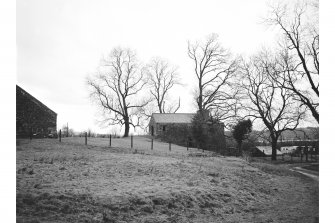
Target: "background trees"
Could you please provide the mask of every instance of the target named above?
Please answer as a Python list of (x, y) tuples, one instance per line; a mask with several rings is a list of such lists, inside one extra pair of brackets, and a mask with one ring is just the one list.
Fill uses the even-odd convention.
[(244, 109), (248, 112), (248, 116), (253, 117), (256, 119), (260, 119), (269, 131), (272, 145), (272, 160), (276, 160), (277, 141), (283, 131), (288, 130), (294, 130), (303, 118), (305, 113), (303, 108), (296, 102), (294, 93), (287, 89), (282, 87), (282, 83), (271, 78), (279, 73), (288, 72), (284, 69), (280, 65), (284, 59), (281, 54), (273, 54), (267, 51), (263, 51), (243, 65), (243, 78), (241, 82), (241, 86), (244, 90), (245, 95), (248, 100), (244, 105)]
[(287, 60), (282, 62), (285, 62), (287, 72), (281, 72), (274, 76), (274, 80), (279, 80), (277, 84), (281, 84), (281, 87), (291, 91), (296, 95), (296, 99), (300, 101), (301, 104), (307, 107), (316, 121), (319, 122), (319, 44), (318, 11), (318, 4), (303, 3), (299, 2), (293, 6), (288, 4), (279, 4), (271, 6), (270, 16), (265, 20), (269, 25), (277, 27), (283, 32), (284, 40), (281, 46), (282, 50), (287, 52)]
[(167, 102), (170, 90), (176, 85), (180, 84), (180, 81), (178, 77), (177, 68), (172, 66), (166, 61), (160, 58), (154, 58), (146, 67), (146, 72), (148, 76), (148, 83), (150, 88), (150, 92), (154, 100), (156, 109), (152, 110), (158, 110), (159, 113), (173, 113), (177, 112), (180, 107), (180, 98), (178, 103), (173, 102), (169, 103)]
[(101, 109), (105, 118), (103, 121), (108, 123), (110, 125), (118, 125), (125, 126), (124, 137), (128, 137), (130, 125), (134, 127), (139, 126), (139, 109), (148, 104), (148, 100), (140, 100), (140, 94), (146, 84), (144, 72), (140, 66), (135, 53), (131, 49), (118, 48), (114, 48), (108, 56), (109, 57), (103, 59), (99, 70), (96, 75), (87, 78), (87, 83), (91, 91), (90, 96), (98, 105)]
[[(306, 107), (318, 123), (319, 118), (318, 106), (319, 88), (318, 78), (319, 74), (319, 37), (317, 20), (307, 19), (311, 13), (317, 14), (310, 5), (297, 5), (293, 7), (281, 4), (272, 7), (270, 15), (266, 20), (268, 24), (279, 28), (284, 38), (279, 48), (275, 53), (264, 51), (251, 58), (248, 62), (240, 66), (241, 59), (233, 57), (227, 49), (223, 48), (215, 34), (209, 35), (204, 41), (188, 42), (188, 56), (192, 62), (196, 78), (195, 89), (195, 100), (199, 114), (203, 116), (193, 121), (195, 128), (201, 136), (204, 132), (201, 128), (212, 121), (223, 122), (236, 117), (242, 107), (247, 116), (260, 120), (262, 124), (270, 133), (273, 150), (273, 160), (276, 155), (276, 143), (282, 131), (295, 129), (304, 117)], [(181, 104), (169, 100), (169, 94), (175, 85), (179, 84), (177, 69), (169, 64), (165, 60), (158, 58), (152, 59), (144, 70), (140, 67), (135, 55), (131, 51), (122, 49), (115, 49), (108, 59), (103, 60), (102, 70), (92, 79), (87, 82), (92, 90), (92, 95), (100, 105), (111, 123), (125, 125), (125, 137), (129, 131), (129, 125), (137, 126), (140, 111), (150, 117), (152, 112), (173, 113), (179, 110)], [(134, 103), (139, 98), (146, 84), (149, 89), (149, 93), (152, 98), (152, 109), (144, 106), (149, 104), (148, 100)], [(237, 79), (238, 73), (242, 73), (243, 79)], [(207, 111), (210, 115), (206, 117)], [(206, 141), (206, 136), (202, 139)]]
[(75, 134), (73, 129), (68, 127), (68, 125), (63, 125), (61, 129), (63, 137), (65, 136), (66, 137), (71, 137), (75, 135)]
[(238, 67), (238, 61), (232, 57), (228, 50), (223, 48), (218, 41), (218, 35), (212, 34), (204, 42), (198, 43), (200, 42), (192, 43), (188, 42), (188, 56), (193, 60), (194, 66), (194, 71), (197, 78), (197, 85), (195, 98), (198, 109), (201, 112), (205, 110), (211, 111), (211, 114), (222, 120), (229, 118), (235, 115), (237, 101), (236, 99), (237, 91), (232, 88), (232, 80)]

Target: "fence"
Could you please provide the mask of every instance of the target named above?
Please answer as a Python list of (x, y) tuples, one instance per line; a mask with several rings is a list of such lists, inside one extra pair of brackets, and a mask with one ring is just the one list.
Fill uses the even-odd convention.
[[(318, 151), (314, 148), (308, 148), (310, 149), (305, 148), (301, 150), (297, 150), (293, 152), (290, 152), (279, 154), (276, 155), (278, 161), (290, 162), (294, 163), (301, 162), (318, 162), (319, 160), (319, 156)], [(252, 157), (258, 159), (269, 160), (271, 159), (271, 155), (256, 156), (252, 156), (252, 154), (249, 155)]]
[(190, 147), (190, 143), (188, 141), (186, 147), (174, 144), (170, 141), (166, 142), (160, 141), (160, 140), (150, 136), (146, 136), (138, 137), (132, 135), (129, 137), (123, 138), (112, 134), (102, 137), (94, 137), (96, 136), (91, 137), (85, 132), (79, 136), (71, 137), (64, 137), (61, 130), (59, 130), (58, 135), (59, 142), (63, 143), (66, 142), (70, 142), (71, 140), (84, 145), (91, 146), (113, 147), (117, 147), (138, 150), (148, 150), (157, 151), (155, 150), (171, 152), (188, 151), (191, 149), (196, 149), (198, 152), (198, 149)]
[[(162, 141), (158, 139), (151, 136), (145, 136), (148, 142), (144, 143), (142, 139), (141, 142), (135, 141), (133, 134), (128, 138), (121, 138), (118, 136), (110, 134), (108, 135), (100, 135), (100, 137), (94, 137), (96, 136), (91, 137), (85, 132), (78, 137), (83, 138), (81, 142), (79, 139), (79, 143), (83, 142), (86, 145), (94, 145), (114, 147), (128, 145), (127, 148), (133, 149), (135, 148), (155, 150), (158, 148), (159, 150), (170, 151), (185, 150), (187, 151), (192, 150), (192, 151), (196, 150), (197, 152), (201, 151), (203, 152), (208, 151), (217, 153), (226, 156), (238, 156), (238, 151), (234, 148), (230, 147), (224, 148), (219, 148), (216, 146), (210, 144), (206, 146), (206, 149), (200, 149), (193, 140), (189, 137), (185, 137), (185, 142), (181, 145), (176, 144), (171, 141)], [(117, 139), (122, 139), (123, 143), (122, 145), (115, 143), (115, 139), (112, 143), (112, 138)], [(63, 131), (59, 130), (58, 139), (59, 137), (59, 142), (62, 142), (62, 132)], [(87, 139), (100, 139), (98, 143)], [(162, 143), (165, 145), (162, 149)], [(159, 144), (160, 146), (156, 145)], [(108, 141), (105, 140), (108, 139)]]
[[(156, 151), (157, 150), (163, 151), (174, 152), (188, 151), (190, 150), (200, 152), (200, 151), (205, 152), (205, 150), (194, 147), (194, 142), (188, 138), (185, 139), (185, 146), (180, 146), (172, 143), (171, 141), (165, 142), (160, 141), (160, 140), (150, 136), (136, 137), (132, 135), (127, 138), (121, 138), (118, 136), (110, 134), (108, 135), (103, 135), (103, 137), (91, 137), (85, 132), (78, 137), (69, 137), (72, 138), (76, 138), (76, 142), (86, 145), (109, 147), (114, 147), (135, 149)], [(318, 161), (319, 158), (318, 153), (318, 148), (314, 147), (307, 147), (299, 146), (297, 150), (294, 153), (290, 152), (278, 155), (277, 156), (277, 160), (297, 162), (303, 162)], [(205, 147), (207, 150), (213, 152), (226, 156), (240, 156), (237, 149), (232, 147), (222, 148), (218, 148), (210, 145)], [(59, 130), (58, 138), (59, 142), (63, 142), (64, 138), (62, 138), (62, 132), (63, 131)], [(263, 156), (263, 159), (269, 159), (271, 156)], [(250, 154), (250, 156), (255, 157), (255, 154)], [(256, 157), (261, 158), (257, 154)]]

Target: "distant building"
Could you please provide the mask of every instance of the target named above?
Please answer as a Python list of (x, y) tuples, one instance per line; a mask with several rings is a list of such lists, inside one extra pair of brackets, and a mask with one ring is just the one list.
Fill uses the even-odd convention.
[[(256, 148), (260, 151), (266, 156), (271, 156), (272, 154), (272, 146), (257, 146)], [(276, 150), (277, 155), (282, 155), (283, 153), (281, 151), (277, 149), (277, 152)]]
[(292, 153), (297, 150), (298, 146), (284, 146), (286, 147), (281, 147), (281, 152), (285, 154), (289, 154)]
[(192, 120), (196, 113), (153, 113), (150, 120), (149, 125), (150, 136), (163, 136), (166, 131), (172, 126), (191, 126)]
[(56, 131), (57, 118), (57, 114), (27, 92), (17, 85), (16, 86), (16, 137), (28, 137), (32, 135), (43, 137), (47, 136), (50, 134), (55, 134), (57, 130)]

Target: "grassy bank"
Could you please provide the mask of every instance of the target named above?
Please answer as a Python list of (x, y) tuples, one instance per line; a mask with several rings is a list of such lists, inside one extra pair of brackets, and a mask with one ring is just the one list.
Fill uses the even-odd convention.
[(21, 140), (17, 146), (17, 222), (24, 222), (314, 222), (318, 217), (318, 183), (282, 169), (274, 170), (261, 164), (254, 163), (250, 164), (238, 158), (216, 156), (212, 153), (202, 153), (195, 149), (187, 150), (183, 147), (174, 147), (170, 153), (166, 144), (155, 142), (156, 148), (152, 151), (145, 140), (138, 139), (133, 150), (129, 149), (128, 141), (122, 143), (121, 139), (114, 139), (112, 148), (107, 147), (108, 143), (97, 141), (85, 147), (80, 140), (68, 138), (61, 143), (53, 139), (29, 140)]

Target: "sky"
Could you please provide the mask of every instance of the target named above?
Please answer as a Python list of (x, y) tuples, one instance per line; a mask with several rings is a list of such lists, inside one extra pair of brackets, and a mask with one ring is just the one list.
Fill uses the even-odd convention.
[(177, 66), (183, 85), (175, 88), (170, 98), (181, 98), (181, 109), (177, 112), (195, 112), (192, 93), (196, 83), (192, 60), (187, 56), (187, 41), (204, 40), (210, 33), (217, 33), (222, 46), (230, 50), (235, 55), (249, 56), (266, 46), (272, 46), (278, 39), (277, 31), (263, 24), (262, 20), (267, 14), (269, 1), (265, 0), (250, 1), (244, 0), (224, 1), (220, 0), (194, 1), (170, 1), (146, 0), (142, 1), (80, 0), (17, 0), (16, 9), (17, 84), (27, 91), (58, 114), (57, 123), (58, 129), (67, 123), (76, 131), (83, 131), (89, 128), (96, 132), (109, 133), (113, 128), (102, 128), (98, 125), (99, 115), (98, 109), (90, 99), (88, 88), (85, 81), (87, 76), (95, 72), (103, 55), (107, 54), (116, 46), (128, 47), (135, 50), (141, 62), (145, 64), (153, 57), (159, 56), (168, 60), (170, 64)]
[[(2, 108), (0, 119), (4, 127), (0, 129), (3, 149), (1, 159), (0, 175), (5, 179), (6, 183), (1, 185), (1, 199), (7, 201), (0, 204), (3, 211), (2, 219), (15, 221), (15, 177), (16, 166), (15, 112), (15, 90), (14, 83), (17, 83), (58, 113), (58, 127), (67, 122), (78, 130), (94, 124), (94, 109), (88, 99), (83, 79), (89, 73), (95, 70), (101, 56), (116, 45), (125, 44), (136, 48), (141, 57), (151, 57), (152, 51), (157, 50), (157, 54), (166, 57), (180, 66), (184, 75), (192, 76), (190, 61), (186, 55), (187, 40), (202, 38), (210, 32), (217, 32), (221, 37), (222, 44), (235, 52), (248, 54), (256, 51), (260, 44), (272, 44), (276, 35), (259, 23), (258, 16), (263, 14), (266, 9), (266, 1), (232, 1), (204, 1), (200, 4), (193, 3), (167, 1), (172, 5), (161, 7), (165, 11), (158, 13), (158, 17), (151, 20), (160, 25), (153, 27), (142, 23), (140, 27), (150, 31), (150, 35), (140, 32), (127, 36), (128, 32), (138, 27), (134, 25), (129, 28), (122, 26), (122, 32), (116, 29), (115, 21), (121, 24), (140, 22), (141, 18), (158, 7), (143, 1), (136, 8), (141, 16), (122, 14), (120, 10), (111, 11), (118, 2), (91, 1), (91, 6), (83, 1), (43, 1), (19, 0), (15, 1), (9, 0), (0, 2), (0, 25), (1, 29), (0, 42), (0, 74)], [(333, 218), (331, 202), (335, 199), (334, 186), (335, 188), (333, 158), (335, 154), (333, 147), (333, 134), (335, 101), (333, 97), (335, 77), (334, 72), (334, 62), (335, 40), (334, 24), (335, 6), (333, 1), (320, 0), (320, 27), (322, 38), (320, 43), (322, 65), (320, 78), (322, 95), (320, 99), (321, 106), (320, 151), (320, 179), (320, 221)], [(123, 6), (118, 6), (124, 10), (136, 3), (122, 1)], [(210, 23), (216, 29), (206, 29), (206, 23)], [(182, 111), (193, 110), (183, 104)], [(169, 25), (158, 31), (156, 30), (167, 22)], [(133, 44), (124, 38), (133, 38)], [(161, 39), (150, 38), (159, 34)], [(172, 55), (166, 52), (170, 50), (176, 53)], [(75, 82), (63, 81), (74, 78)], [(161, 44), (152, 45), (156, 40)], [(142, 36), (147, 37), (137, 41)], [(116, 15), (123, 15), (119, 19)], [(117, 18), (112, 20), (107, 17)], [(240, 24), (239, 29), (235, 24)], [(161, 18), (163, 15), (169, 18)], [(196, 21), (202, 23), (197, 25)]]

